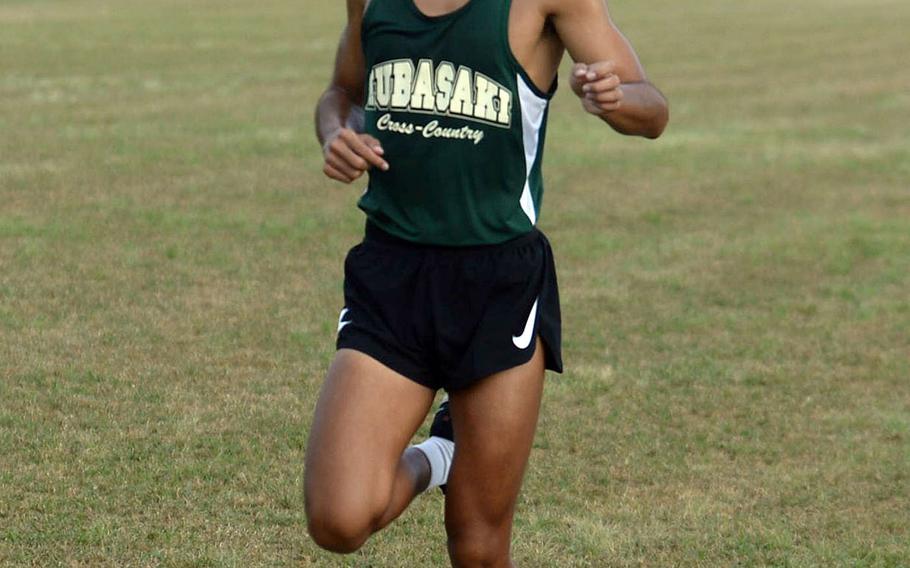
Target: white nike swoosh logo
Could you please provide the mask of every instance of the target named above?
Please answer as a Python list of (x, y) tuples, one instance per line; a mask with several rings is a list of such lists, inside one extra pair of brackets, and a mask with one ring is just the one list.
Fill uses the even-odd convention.
[(345, 317), (349, 311), (346, 307), (341, 312), (339, 318), (337, 333), (340, 333), (344, 327), (353, 322), (351, 321), (343, 321)]
[(530, 346), (532, 339), (534, 323), (539, 299), (534, 302), (527, 321), (521, 335), (512, 337), (513, 344), (519, 349), (523, 350)]

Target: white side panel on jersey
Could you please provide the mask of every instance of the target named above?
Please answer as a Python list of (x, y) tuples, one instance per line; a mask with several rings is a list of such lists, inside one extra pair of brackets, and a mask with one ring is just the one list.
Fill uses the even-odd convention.
[(537, 216), (530, 187), (530, 178), (532, 170), (538, 158), (540, 132), (548, 101), (536, 95), (526, 83), (522, 76), (518, 74), (517, 79), (521, 109), (523, 137), (526, 167), (526, 179), (520, 201), (521, 207), (533, 225), (536, 225)]

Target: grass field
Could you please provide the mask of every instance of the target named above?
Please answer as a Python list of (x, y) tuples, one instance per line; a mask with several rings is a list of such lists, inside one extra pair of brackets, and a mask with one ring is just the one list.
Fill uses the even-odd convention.
[[(903, 0), (612, 1), (612, 12), (673, 104), (671, 127), (658, 143), (621, 138), (582, 113), (565, 87), (554, 102), (545, 172), (548, 182), (541, 225), (554, 243), (563, 298), (565, 375), (549, 377), (541, 423), (515, 527), (515, 559), (525, 567), (692, 566), (910, 566), (910, 73), (908, 69), (910, 4)], [(0, 566), (291, 566), (425, 567), (446, 565), (441, 498), (425, 496), (396, 524), (350, 558), (323, 554), (306, 537), (301, 491), (303, 452), (315, 396), (331, 354), (341, 296), (342, 258), (363, 230), (355, 202), (362, 188), (333, 185), (320, 175), (320, 154), (312, 136), (312, 107), (326, 84), (344, 5), (311, 1), (4, 0), (0, 4)]]

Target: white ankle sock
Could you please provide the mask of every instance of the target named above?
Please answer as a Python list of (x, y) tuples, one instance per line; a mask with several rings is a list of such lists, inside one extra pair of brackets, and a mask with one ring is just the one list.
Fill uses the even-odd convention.
[(413, 447), (421, 451), (427, 458), (430, 465), (431, 473), (431, 478), (427, 490), (446, 484), (452, 462), (454, 450), (454, 442), (440, 437), (433, 436), (423, 442)]

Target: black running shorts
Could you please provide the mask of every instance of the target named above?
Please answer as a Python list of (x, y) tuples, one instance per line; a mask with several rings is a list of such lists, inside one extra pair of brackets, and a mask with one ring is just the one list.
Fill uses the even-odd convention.
[(351, 248), (345, 260), (344, 306), (339, 319), (337, 347), (361, 351), (411, 380), (432, 389), (460, 390), (487, 376), (528, 362), (534, 353), (536, 335), (542, 338), (546, 368), (562, 373), (560, 311), (556, 274), (551, 246), (539, 229), (499, 245), (452, 247), (414, 244), (386, 233), (368, 222), (363, 242)]

